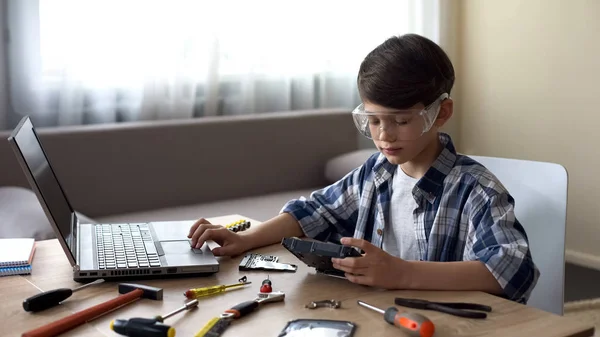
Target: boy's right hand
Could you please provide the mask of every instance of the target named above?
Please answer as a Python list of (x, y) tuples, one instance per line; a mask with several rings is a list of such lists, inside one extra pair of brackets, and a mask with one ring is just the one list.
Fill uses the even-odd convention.
[(201, 218), (193, 224), (189, 231), (188, 238), (192, 238), (191, 247), (198, 249), (203, 246), (207, 240), (212, 240), (222, 247), (213, 248), (212, 252), (216, 256), (235, 256), (244, 252), (250, 248), (248, 241), (248, 238), (233, 232), (223, 226), (212, 224), (207, 220), (203, 218)]

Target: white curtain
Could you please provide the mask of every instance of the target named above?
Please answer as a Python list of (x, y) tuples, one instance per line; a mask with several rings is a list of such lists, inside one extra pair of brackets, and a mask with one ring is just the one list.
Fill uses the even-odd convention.
[(13, 124), (25, 115), (30, 115), (37, 125), (48, 126), (243, 114), (334, 107), (352, 108), (359, 103), (355, 82), (359, 65), (367, 53), (390, 36), (414, 31), (439, 42), (439, 0), (316, 1), (234, 0), (208, 1), (186, 0), (153, 1), (123, 0), (7, 0), (9, 43), (7, 47), (10, 94), (9, 124)]

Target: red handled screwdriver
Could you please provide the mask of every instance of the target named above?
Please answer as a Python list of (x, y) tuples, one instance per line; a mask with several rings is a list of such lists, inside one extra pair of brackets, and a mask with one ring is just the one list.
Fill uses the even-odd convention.
[(397, 308), (393, 307), (390, 307), (385, 310), (372, 306), (362, 301), (358, 300), (358, 304), (365, 307), (378, 312), (384, 315), (384, 320), (390, 324), (400, 328), (406, 332), (411, 336), (418, 337), (429, 337), (433, 336), (435, 329), (434, 324), (426, 317), (420, 314), (407, 312), (399, 313)]

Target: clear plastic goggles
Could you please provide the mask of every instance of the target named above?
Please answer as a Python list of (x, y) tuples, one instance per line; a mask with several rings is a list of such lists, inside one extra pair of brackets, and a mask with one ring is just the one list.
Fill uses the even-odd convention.
[(435, 101), (428, 106), (422, 109), (414, 109), (398, 110), (386, 112), (372, 112), (365, 110), (364, 105), (361, 104), (352, 111), (353, 120), (355, 125), (361, 134), (367, 138), (379, 140), (383, 131), (397, 140), (416, 140), (424, 133), (430, 130), (436, 119), (440, 108), (441, 102), (449, 97), (448, 93), (444, 93)]

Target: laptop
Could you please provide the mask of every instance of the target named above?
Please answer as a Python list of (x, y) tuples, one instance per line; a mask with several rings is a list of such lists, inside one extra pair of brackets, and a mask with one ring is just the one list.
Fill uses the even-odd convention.
[(27, 115), (21, 120), (8, 139), (32, 189), (35, 193), (73, 269), (74, 280), (78, 282), (86, 282), (101, 278), (107, 280), (161, 278), (168, 276), (206, 276), (219, 272), (219, 264), (206, 243), (199, 249), (192, 249), (187, 234), (194, 221), (165, 221), (134, 223), (81, 223), (52, 167), (31, 120)]

